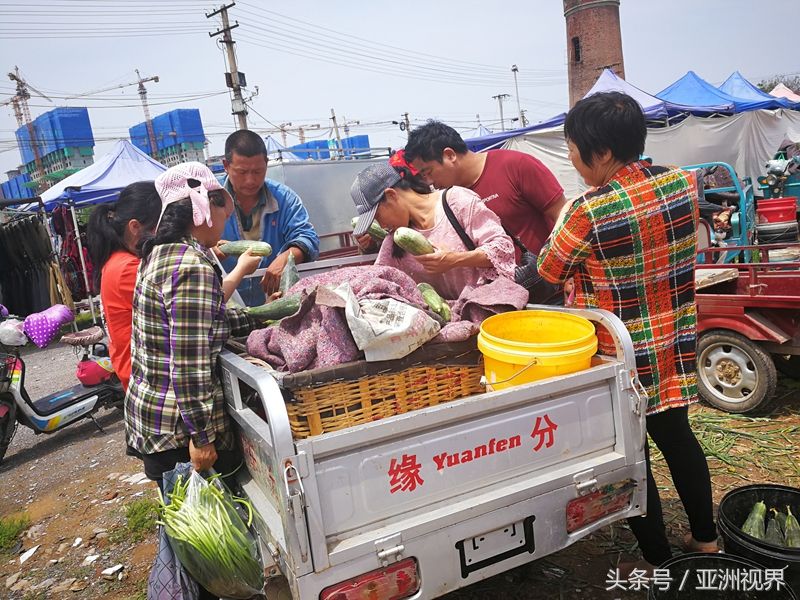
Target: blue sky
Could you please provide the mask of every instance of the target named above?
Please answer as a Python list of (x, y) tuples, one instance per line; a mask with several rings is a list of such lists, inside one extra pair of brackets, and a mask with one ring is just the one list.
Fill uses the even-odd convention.
[[(373, 146), (402, 146), (406, 135), (390, 122), (408, 112), (413, 125), (437, 117), (464, 131), (477, 126), (477, 116), (489, 128), (500, 129), (496, 94), (511, 94), (505, 106), (505, 117), (517, 112), (511, 64), (519, 66), (519, 101), (532, 123), (568, 109), (565, 25), (561, 0), (451, 1), (371, 1), (273, 3), (260, 0), (241, 0), (230, 11), (231, 20), (240, 22), (234, 32), (240, 69), (246, 73), (251, 94), (258, 85), (249, 128), (262, 131), (284, 123), (320, 126), (307, 132), (308, 138), (329, 136), (331, 107), (341, 121), (351, 121), (350, 134), (369, 134)], [(27, 2), (0, 0), (0, 52), (3, 74), (17, 65), (32, 85), (53, 99), (53, 104), (36, 96), (29, 101), (33, 117), (55, 106), (88, 106), (99, 156), (144, 117), (134, 85), (76, 99), (69, 96), (135, 81), (135, 68), (145, 76), (158, 75), (161, 81), (148, 84), (152, 116), (176, 108), (200, 108), (212, 154), (221, 153), (224, 139), (235, 128), (224, 83), (225, 57), (208, 33), (219, 26), (219, 18), (204, 18), (217, 5), (189, 0), (32, 0)], [(796, 17), (800, 0), (788, 0), (768, 8), (757, 0), (622, 0), (620, 8), (626, 80), (654, 94), (690, 70), (717, 85), (736, 69), (754, 82), (778, 73), (798, 73)], [(0, 173), (17, 166), (20, 160), (13, 133), (17, 125), (10, 107), (0, 107)], [(6, 77), (0, 80), (0, 103), (15, 91)], [(288, 144), (297, 143), (296, 134), (289, 134)]]

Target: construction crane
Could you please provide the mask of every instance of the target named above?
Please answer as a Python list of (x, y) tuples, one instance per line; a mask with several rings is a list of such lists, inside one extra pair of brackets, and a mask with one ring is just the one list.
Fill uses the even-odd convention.
[(138, 85), (138, 91), (141, 101), (145, 118), (145, 124), (147, 131), (149, 141), (151, 157), (156, 158), (157, 154), (157, 147), (155, 135), (150, 114), (149, 106), (147, 100), (147, 91), (144, 84), (151, 81), (158, 83), (160, 77), (156, 75), (150, 77), (142, 78), (138, 69), (136, 69), (137, 81), (113, 86), (84, 93), (74, 96), (69, 97), (69, 99), (74, 99), (134, 85)]
[(11, 105), (14, 111), (15, 117), (17, 121), (18, 127), (22, 127), (25, 123), (24, 122), (22, 110), (20, 102), (18, 97), (15, 95), (0, 104), (2, 106)]
[(29, 89), (38, 95), (52, 103), (51, 99), (28, 83), (20, 74), (18, 66), (15, 66), (14, 72), (9, 72), (8, 76), (16, 85), (16, 95), (3, 104), (12, 104), (15, 112), (15, 116), (20, 126), (26, 125), (29, 133), (31, 149), (34, 156), (35, 172), (31, 174), (31, 180), (37, 180), (44, 172), (41, 157), (31, 116), (28, 101), (31, 98)]

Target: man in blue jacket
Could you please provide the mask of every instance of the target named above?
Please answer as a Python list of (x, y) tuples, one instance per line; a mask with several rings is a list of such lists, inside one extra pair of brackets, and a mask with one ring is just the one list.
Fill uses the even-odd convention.
[[(297, 264), (316, 260), (319, 253), (319, 238), (309, 220), (308, 214), (298, 195), (288, 187), (280, 183), (266, 178), (268, 158), (265, 143), (259, 135), (249, 130), (238, 130), (226, 139), (223, 165), (227, 175), (221, 182), (234, 199), (235, 209), (226, 223), (222, 238), (227, 241), (242, 240), (264, 241), (272, 245), (273, 253), (262, 260), (260, 267), (267, 270), (260, 282), (255, 278), (246, 278), (238, 289), (243, 300), (249, 307), (265, 303), (265, 296), (277, 291), (282, 273), (291, 252)], [(236, 265), (236, 257), (223, 259), (223, 265), (228, 272)]]

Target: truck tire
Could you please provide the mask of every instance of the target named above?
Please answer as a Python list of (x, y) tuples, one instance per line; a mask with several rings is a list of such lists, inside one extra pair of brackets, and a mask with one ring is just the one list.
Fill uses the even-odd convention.
[(777, 375), (775, 366), (770, 355), (755, 343), (741, 335), (727, 330), (712, 330), (700, 336), (697, 348), (697, 362), (698, 384), (701, 397), (712, 406), (731, 413), (750, 414), (766, 411), (775, 394), (777, 382)]
[(789, 378), (800, 379), (800, 355), (792, 355), (772, 354), (773, 361), (778, 371)]

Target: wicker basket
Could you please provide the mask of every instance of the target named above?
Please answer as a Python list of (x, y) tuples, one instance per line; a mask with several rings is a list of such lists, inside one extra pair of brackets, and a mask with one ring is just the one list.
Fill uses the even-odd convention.
[(480, 382), (483, 371), (482, 365), (435, 365), (408, 368), (399, 372), (368, 376), (352, 381), (343, 381), (292, 390), (294, 401), (286, 404), (292, 431), (297, 439), (329, 432), (422, 408), (435, 405), (485, 391)]
[(301, 439), (381, 419), (413, 410), (432, 406), (486, 391), (480, 380), (483, 375), (482, 359), (474, 338), (466, 342), (424, 346), (403, 359), (370, 363), (361, 361), (291, 374), (273, 373), (284, 393), (290, 425), (295, 439)]

